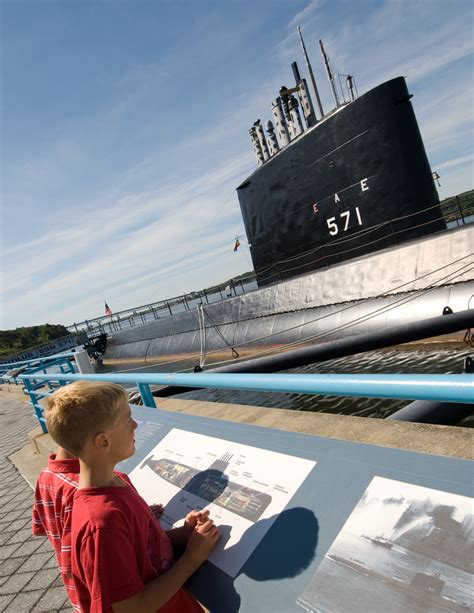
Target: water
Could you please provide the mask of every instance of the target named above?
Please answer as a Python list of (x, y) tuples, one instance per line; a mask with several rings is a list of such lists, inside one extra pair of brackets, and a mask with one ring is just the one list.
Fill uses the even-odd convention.
[(464, 221), (460, 218), (453, 221), (447, 223), (447, 228), (450, 229), (457, 227), (458, 227), (472, 223), (474, 223), (474, 215), (472, 215), (464, 217)]
[[(291, 373), (300, 373), (381, 374), (385, 373), (398, 374), (462, 374), (464, 358), (474, 353), (473, 349), (456, 347), (439, 347), (430, 345), (388, 349), (369, 352), (285, 371)], [(293, 393), (283, 393), (204, 389), (179, 395), (180, 398), (197, 400), (295, 410), (299, 411), (320, 412), (379, 418), (385, 418), (409, 403), (405, 400), (399, 400), (368, 398), (341, 398)], [(462, 421), (463, 426), (474, 427), (474, 416)]]

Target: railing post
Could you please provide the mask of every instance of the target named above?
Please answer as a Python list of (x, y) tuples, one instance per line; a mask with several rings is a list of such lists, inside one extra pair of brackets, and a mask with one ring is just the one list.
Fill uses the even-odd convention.
[(44, 420), (43, 413), (41, 407), (37, 401), (37, 397), (32, 388), (32, 385), (29, 379), (26, 379), (22, 381), (27, 392), (30, 397), (30, 402), (34, 410), (35, 415), (39, 422), (43, 432), (45, 434), (47, 433), (47, 429)]
[(460, 214), (461, 220), (462, 218), (463, 225), (465, 225), (465, 222), (463, 212), (459, 201), (459, 197), (457, 196), (456, 195), (456, 200)]
[[(51, 384), (48, 380), (47, 384), (49, 389), (51, 390), (53, 389)], [(48, 374), (46, 368), (43, 368), (42, 372), (45, 374)], [(61, 368), (61, 372), (63, 372), (62, 370)]]
[(169, 310), (170, 315), (172, 316), (173, 313), (172, 312), (171, 307), (169, 303), (170, 302), (166, 302), (166, 304)]
[(138, 387), (143, 403), (143, 405), (149, 407), (156, 408), (155, 400), (148, 384), (138, 383)]

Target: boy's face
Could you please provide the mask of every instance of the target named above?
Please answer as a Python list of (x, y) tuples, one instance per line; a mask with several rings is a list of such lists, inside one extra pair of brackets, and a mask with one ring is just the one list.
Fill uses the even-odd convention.
[(113, 456), (116, 462), (121, 461), (130, 457), (134, 454), (135, 448), (134, 433), (137, 427), (137, 423), (132, 418), (130, 408), (126, 400), (123, 400), (119, 406), (116, 420), (113, 425), (107, 433), (109, 438), (110, 446), (110, 452)]

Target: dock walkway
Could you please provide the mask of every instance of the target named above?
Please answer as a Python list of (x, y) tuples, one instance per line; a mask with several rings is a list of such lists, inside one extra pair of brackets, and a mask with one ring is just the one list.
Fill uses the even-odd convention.
[(68, 599), (60, 577), (52, 547), (46, 537), (34, 537), (31, 532), (31, 517), (34, 494), (32, 488), (12, 464), (8, 458), (27, 444), (29, 432), (37, 427), (37, 423), (25, 401), (20, 399), (13, 394), (0, 395), (0, 498), (1, 502), (0, 513), (0, 611), (16, 613), (29, 611), (34, 612), (73, 611)]

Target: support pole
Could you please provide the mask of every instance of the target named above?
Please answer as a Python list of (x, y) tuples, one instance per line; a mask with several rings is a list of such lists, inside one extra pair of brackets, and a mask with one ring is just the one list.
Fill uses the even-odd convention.
[(140, 393), (143, 403), (143, 405), (149, 407), (156, 408), (155, 400), (148, 384), (138, 383), (137, 387)]

